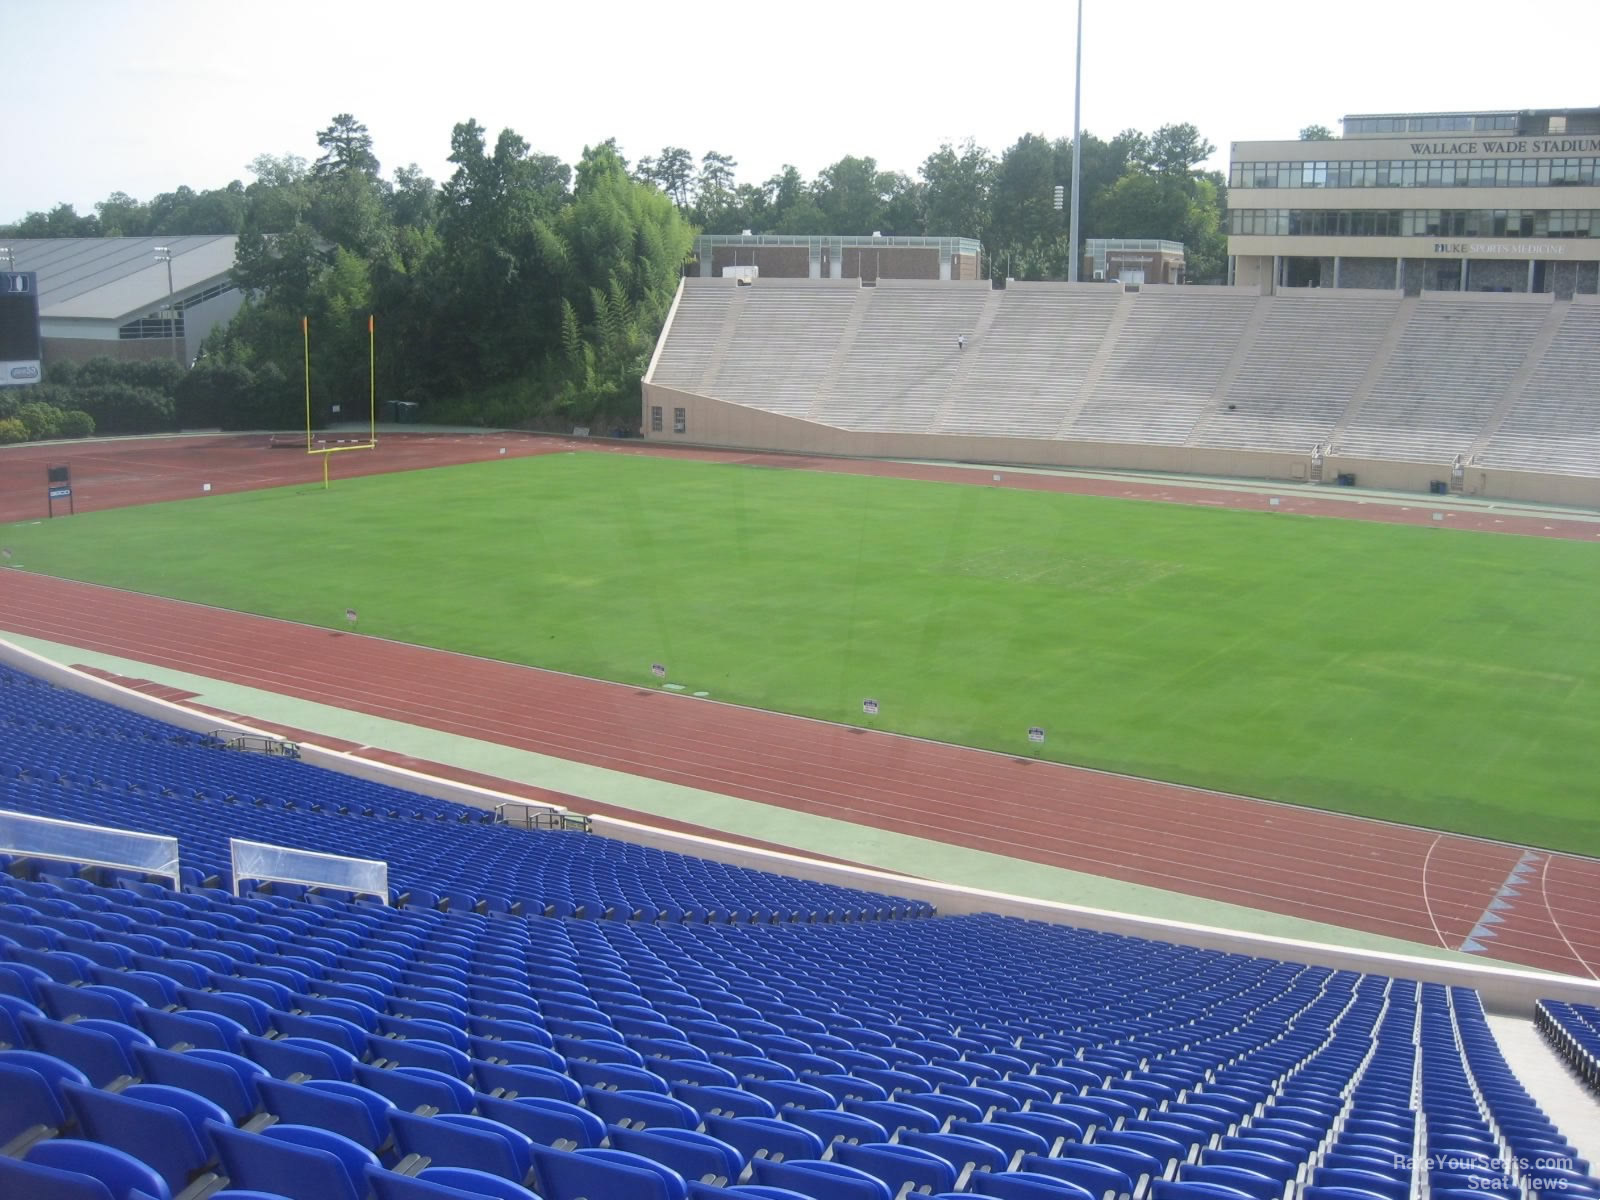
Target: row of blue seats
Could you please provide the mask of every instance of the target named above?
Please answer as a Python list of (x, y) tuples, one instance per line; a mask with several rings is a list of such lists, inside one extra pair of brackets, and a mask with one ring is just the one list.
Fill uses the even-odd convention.
[(1539, 1002), (1535, 1026), (1580, 1079), (1592, 1090), (1600, 1095), (1600, 1007), (1546, 999)]
[[(476, 809), (333, 773), (298, 761), (221, 750), (213, 741), (52, 686), (13, 670), (0, 669), (0, 719), (11, 724), (0, 750), (0, 809), (179, 837), (186, 885), (230, 886), (228, 838), (235, 836), (389, 862), (393, 890), (420, 903), (622, 918), (758, 920), (869, 919), (930, 914), (930, 905), (856, 889), (789, 879), (774, 874), (574, 833), (514, 831)], [(419, 837), (419, 822), (428, 823), (429, 835)]]
[(624, 915), (663, 900), (661, 882), (674, 883), (678, 903), (726, 911), (757, 910), (790, 919), (797, 914), (832, 912), (859, 918), (927, 913), (929, 906), (837, 886), (784, 880), (774, 875), (569, 832), (515, 833), (505, 827), (473, 827), (470, 822), (438, 835), (466, 865), (441, 879), (437, 861), (420, 848), (413, 822), (396, 810), (378, 817), (314, 804), (302, 810), (161, 785), (146, 791), (107, 794), (109, 789), (31, 777), (0, 783), (0, 806), (56, 818), (164, 834), (178, 827), (192, 831), (181, 839), (185, 864), (222, 886), (228, 884), (228, 835), (388, 861), (392, 877), (411, 881), (414, 890), (470, 894), (508, 904), (533, 898), (550, 903), (586, 904), (594, 914), (617, 909)]
[[(704, 1082), (694, 1059), (684, 1060), (685, 1079), (678, 1081), (668, 1081), (665, 1076), (659, 1077), (668, 1086), (660, 1092), (645, 1088), (618, 1088), (614, 1091), (591, 1083), (579, 1093), (583, 1104), (592, 1113), (596, 1108), (605, 1111), (612, 1123), (628, 1127), (637, 1125), (679, 1127), (688, 1132), (702, 1131), (706, 1122), (714, 1118), (750, 1121), (770, 1120), (773, 1115), (783, 1116), (785, 1125), (802, 1125), (809, 1121), (838, 1141), (848, 1144), (873, 1145), (896, 1145), (908, 1138), (931, 1137), (948, 1139), (953, 1137), (982, 1142), (983, 1138), (972, 1138), (975, 1128), (986, 1133), (991, 1143), (997, 1140), (1005, 1140), (1009, 1153), (1001, 1151), (1005, 1156), (1005, 1165), (1021, 1166), (1021, 1158), (1043, 1152), (1047, 1158), (1050, 1151), (1072, 1145), (1075, 1156), (1091, 1151), (1102, 1155), (1120, 1150), (1131, 1155), (1145, 1155), (1146, 1176), (1164, 1177), (1176, 1171), (1181, 1174), (1200, 1168), (1227, 1165), (1213, 1161), (1201, 1161), (1209, 1153), (1250, 1153), (1261, 1155), (1268, 1148), (1274, 1153), (1265, 1155), (1299, 1172), (1308, 1168), (1324, 1172), (1362, 1169), (1349, 1164), (1357, 1162), (1369, 1167), (1379, 1165), (1370, 1155), (1362, 1156), (1361, 1151), (1372, 1147), (1349, 1141), (1355, 1136), (1378, 1137), (1378, 1133), (1344, 1130), (1337, 1151), (1328, 1137), (1340, 1115), (1326, 1106), (1338, 1093), (1334, 1088), (1351, 1077), (1356, 1067), (1358, 1050), (1363, 1056), (1368, 1049), (1354, 1031), (1371, 1036), (1370, 1018), (1376, 1018), (1381, 1010), (1388, 1024), (1397, 1025), (1409, 1036), (1416, 1021), (1416, 987), (1412, 984), (1408, 1011), (1404, 986), (1397, 1001), (1394, 995), (1394, 984), (1390, 981), (1368, 979), (1359, 981), (1350, 976), (1336, 977), (1331, 973), (1321, 972), (1319, 986), (1314, 989), (1305, 989), (1306, 997), (1294, 1002), (1307, 1015), (1319, 1010), (1328, 1017), (1339, 1016), (1341, 1027), (1352, 1026), (1351, 1044), (1330, 1058), (1327, 1052), (1333, 1043), (1309, 1042), (1307, 1046), (1321, 1048), (1308, 1057), (1300, 1046), (1287, 1047), (1287, 1057), (1281, 1055), (1270, 1065), (1258, 1056), (1254, 1062), (1230, 1065), (1251, 1067), (1258, 1073), (1265, 1070), (1266, 1075), (1256, 1079), (1237, 1069), (1224, 1077), (1214, 1070), (1211, 1078), (1189, 1076), (1196, 1089), (1192, 1095), (1186, 1097), (1177, 1090), (1178, 1083), (1184, 1079), (1181, 1071), (1173, 1082), (1164, 1081), (1161, 1076), (1172, 1072), (1158, 1069), (1160, 1063), (1151, 1061), (1152, 1053), (1158, 1059), (1165, 1056), (1167, 1068), (1176, 1068), (1178, 1057), (1172, 1049), (1186, 1050), (1206, 1042), (1193, 1031), (1176, 1047), (1168, 1047), (1165, 1055), (1160, 1054), (1150, 1035), (1156, 1026), (1172, 1027), (1172, 1020), (1154, 1022), (1153, 1028), (1141, 1028), (1137, 1018), (1140, 1014), (1182, 1008), (1185, 989), (1177, 986), (1171, 972), (1162, 973), (1158, 966), (1164, 958), (1170, 963), (1188, 960), (1192, 977), (1196, 966), (1200, 966), (1200, 986), (1187, 991), (1189, 997), (1204, 996), (1205, 963), (1209, 963), (1214, 977), (1226, 979), (1232, 976), (1241, 976), (1263, 993), (1261, 1003), (1250, 1003), (1251, 987), (1244, 988), (1244, 1007), (1230, 1011), (1226, 1005), (1215, 1005), (1210, 1011), (1224, 1014), (1228, 1030), (1236, 1032), (1241, 1023), (1238, 1016), (1261, 1018), (1265, 1027), (1255, 1039), (1259, 1043), (1282, 1042), (1282, 1023), (1268, 1019), (1273, 1004), (1267, 997), (1281, 998), (1287, 994), (1292, 996), (1293, 988), (1284, 989), (1281, 982), (1287, 977), (1317, 980), (1319, 973), (1295, 968), (1291, 965), (1261, 963), (1257, 960), (1241, 959), (1148, 944), (1141, 945), (1134, 939), (1109, 939), (1101, 935), (1081, 935), (1074, 939), (1070, 937), (1079, 931), (1052, 931), (1044, 927), (1033, 927), (1015, 922), (976, 922), (976, 928), (970, 927), (966, 921), (940, 922), (907, 926), (881, 927), (875, 932), (885, 932), (891, 927), (902, 939), (943, 942), (947, 958), (968, 956), (950, 954), (955, 947), (943, 933), (933, 937), (939, 930), (951, 931), (965, 928), (975, 936), (957, 940), (967, 942), (967, 949), (987, 948), (993, 958), (995, 949), (1004, 949), (1004, 942), (1015, 941), (1028, 946), (1035, 960), (1030, 972), (1028, 963), (1019, 961), (1017, 979), (1027, 993), (1030, 974), (1044, 976), (1055, 974), (1069, 976), (1081, 971), (1085, 962), (1094, 963), (1094, 955), (1082, 955), (1084, 961), (1061, 965), (1064, 969), (1054, 972), (1040, 969), (1039, 963), (1048, 962), (1048, 956), (1040, 955), (1041, 944), (1050, 941), (1049, 934), (1068, 934), (1070, 939), (1091, 945), (1099, 943), (1110, 963), (1120, 963), (1127, 970), (1126, 977), (1146, 983), (1145, 988), (1112, 986), (1097, 989), (1091, 985), (1078, 988), (1084, 994), (1079, 1001), (1096, 1000), (1105, 1001), (1096, 1007), (1103, 1016), (1102, 1028), (1119, 1028), (1135, 1035), (1100, 1045), (1067, 1045), (1054, 1047), (1068, 1053), (1058, 1054), (1048, 1067), (1020, 1056), (1041, 1053), (1036, 1047), (1049, 1044), (1052, 1039), (1043, 1032), (1025, 1029), (1018, 1032), (1015, 1026), (1000, 1022), (978, 1024), (968, 1027), (950, 1024), (950, 1018), (963, 1016), (970, 1021), (973, 1015), (970, 1009), (964, 1014), (948, 1013), (944, 1019), (921, 1018), (932, 1028), (917, 1030), (911, 1025), (905, 1029), (925, 1036), (902, 1039), (908, 1044), (922, 1043), (928, 1050), (938, 1046), (948, 1058), (931, 1057), (927, 1062), (941, 1064), (937, 1069), (951, 1072), (951, 1079), (941, 1079), (930, 1092), (920, 1093), (905, 1089), (888, 1090), (879, 1085), (869, 1090), (866, 1086), (871, 1080), (857, 1077), (855, 1095), (847, 1094), (837, 1108), (804, 1109), (795, 1100), (806, 1097), (826, 1097), (825, 1101), (838, 1102), (838, 1098), (815, 1084), (826, 1082), (820, 1074), (797, 1073), (795, 1093), (786, 1094), (780, 1090), (769, 1093), (784, 1102), (785, 1108), (779, 1109), (757, 1091), (750, 1090), (751, 1079), (739, 1080), (743, 1087), (734, 1088)], [(789, 960), (810, 958), (813, 970), (818, 962), (830, 965), (837, 955), (827, 953), (806, 955), (798, 953), (804, 943), (863, 940), (857, 934), (874, 931), (867, 927), (838, 927), (832, 930), (816, 930), (829, 936), (822, 938), (805, 937), (806, 930), (779, 929), (742, 931), (711, 928), (656, 929), (648, 927), (637, 930), (627, 926), (576, 925), (561, 922), (543, 921), (531, 923), (530, 928), (564, 927), (581, 931), (583, 936), (577, 939), (589, 951), (583, 958), (593, 978), (597, 961), (632, 967), (639, 972), (648, 969), (647, 964), (664, 962), (663, 951), (682, 952), (691, 947), (701, 953), (686, 955), (680, 962), (677, 974), (692, 981), (693, 976), (684, 973), (695, 968), (703, 969), (708, 961), (715, 961), (723, 970), (707, 975), (706, 982), (739, 982), (744, 971), (734, 963), (764, 969), (764, 964), (757, 950), (763, 950), (777, 943), (796, 943), (778, 952), (781, 958)], [(452, 1111), (461, 1116), (482, 1116), (483, 1093), (464, 1091), (469, 1085), (458, 1078), (453, 1089), (445, 1080), (446, 1072), (426, 1067), (390, 1068), (386, 1076), (375, 1079), (373, 1070), (366, 1071), (364, 1078), (366, 1083), (381, 1083), (393, 1090), (400, 1078), (417, 1085), (400, 1093), (401, 1100), (418, 1100), (422, 1107)], [(1273, 1098), (1273, 1091), (1260, 1085), (1268, 1078), (1276, 1078), (1284, 1073), (1286, 1067), (1299, 1070), (1304, 1075), (1306, 1061), (1319, 1055), (1332, 1074), (1330, 1083), (1319, 1092), (1309, 1086), (1309, 1077), (1299, 1078), (1294, 1096), (1296, 1103), (1291, 1107), (1284, 1103), (1281, 1093), (1276, 1104), (1270, 1104), (1260, 1112), (1245, 1116), (1250, 1096)], [(1098, 1053), (1124, 1050), (1122, 1055), (1113, 1054), (1102, 1061), (1100, 1071), (1119, 1066), (1128, 1069), (1119, 1073), (1130, 1076), (1113, 1081), (1109, 1075), (1102, 1076), (1087, 1068), (1065, 1068), (1071, 1070), (1083, 1070), (1086, 1077), (1078, 1076), (1071, 1082), (1053, 1077), (1051, 1066), (1060, 1071), (1070, 1062), (1089, 1064)], [(1414, 1122), (1409, 1134), (1399, 1123), (1385, 1128), (1384, 1154), (1392, 1154), (1398, 1146), (1414, 1151), (1414, 1142), (1406, 1140), (1414, 1136)], [(891, 1106), (896, 1124), (892, 1130), (888, 1123), (845, 1106), (852, 1105), (858, 1107), (866, 1104)], [(596, 1039), (577, 1039), (581, 1042), (593, 1042), (588, 1046), (577, 1045), (578, 1053), (605, 1054), (601, 1047), (609, 1043)], [(634, 950), (631, 954), (620, 953), (602, 960), (602, 952), (609, 943), (620, 943)], [(547, 1100), (549, 1104), (572, 1104), (572, 1099), (562, 1100), (555, 1097), (518, 1096), (527, 1107), (535, 1100)], [(1435, 1108), (1434, 1119), (1443, 1120), (1446, 1115), (1460, 1116), (1444, 1104), (1450, 1097), (1443, 1097)], [(487, 928), (523, 924), (501, 920), (490, 922), (479, 919), (464, 923)], [(928, 1080), (902, 1071), (903, 1080), (919, 1088), (928, 1088)], [(998, 1078), (988, 1073), (996, 1071), (995, 1062), (1009, 1059), (1014, 1067)], [(1323, 1102), (1321, 1110), (1324, 1128), (1319, 1129), (1308, 1114), (1318, 1110), (1314, 1100)], [(947, 1153), (960, 1157), (959, 1151), (966, 1143), (937, 1143)], [(1071, 1091), (1071, 1113), (1081, 1122), (1074, 1127), (1071, 1117), (1059, 1107)], [(1041, 1124), (1059, 1134), (1053, 1144), (1036, 1131)], [(147, 1059), (159, 1051), (140, 1045), (134, 1052), (139, 1059)], [(1035, 1016), (1051, 1015), (1051, 1006), (1042, 998), (1035, 1010)], [(669, 1075), (679, 1069), (674, 1065), (678, 1060), (666, 1059), (664, 1069)], [(771, 1005), (764, 996), (751, 992), (746, 994), (750, 1000)], [(1330, 1162), (1315, 1161), (1324, 1148), (1325, 1142), (1330, 1153)], [(979, 1159), (973, 1158), (961, 1164), (963, 1168), (979, 1169)], [(1081, 1143), (1071, 1140), (1075, 1132), (1091, 1138), (1091, 1142)], [(1246, 1080), (1256, 1085), (1240, 1094), (1237, 1085)], [(698, 1109), (682, 1099), (686, 1094), (702, 1102)], [(901, 1123), (908, 1111), (920, 1115), (910, 1124)], [(1407, 1067), (1402, 1073), (1408, 1089), (1411, 1082), (1411, 1068)], [(730, 1106), (725, 1112), (708, 1107), (708, 1102)], [(440, 924), (454, 925), (461, 918), (440, 918)], [(1068, 1032), (1057, 1024), (1050, 1029), (1058, 1037)], [(998, 1042), (980, 1037), (987, 1031), (999, 1035)], [(156, 1065), (152, 1070), (171, 1070), (171, 1062)], [(638, 1077), (622, 1076), (628, 1083), (646, 1082)], [(649, 954), (642, 953), (640, 943), (652, 943)], [(913, 1006), (911, 1012), (925, 1012), (932, 1006)], [(379, 919), (398, 920), (403, 914), (390, 914)], [(346, 1062), (341, 1056), (324, 1053), (323, 1057)], [(1140, 1122), (1148, 1122), (1161, 1127), (1159, 1131), (1143, 1126)], [(353, 1080), (329, 1079), (327, 1083), (353, 1083)], [(1483, 1181), (1495, 1178), (1487, 1174), (1472, 1176)], [(188, 1055), (205, 1055), (203, 1050), (190, 1050)], [(764, 1101), (767, 1107), (752, 1107), (754, 1101)], [(1073, 1016), (1089, 1009), (1088, 1004), (1083, 1004)], [(210, 1051), (212, 1056), (227, 1054), (227, 1050)], [(757, 1080), (761, 1083), (788, 1082), (788, 1080)], [(422, 1096), (435, 1100), (435, 1105), (419, 1100)], [(885, 1111), (873, 1109), (876, 1116), (889, 1116)], [(218, 900), (212, 908), (221, 909), (227, 906)], [(1315, 1177), (1325, 1181), (1333, 1177), (1323, 1174)], [(982, 1100), (988, 1107), (979, 1109), (976, 1102)], [(750, 1009), (754, 1015), (762, 1012), (758, 1006)], [(1108, 1082), (1120, 1083), (1119, 1087), (1105, 1087)], [(1126, 1003), (1135, 997), (1141, 997), (1142, 1002)], [(1026, 1140), (1030, 1134), (1041, 1139), (1037, 1141)], [(186, 1064), (192, 1073), (198, 1064)], [(731, 999), (740, 993), (724, 992)], [(976, 964), (969, 961), (963, 965), (969, 969)], [(690, 1077), (698, 1078), (702, 1082), (690, 1083)], [(1066, 1126), (1049, 1124), (1052, 1122), (1067, 1122)], [(100, 1033), (105, 1031), (97, 1029), (81, 1031)], [(425, 1084), (432, 1090), (418, 1091)], [(287, 1052), (285, 1048), (277, 1048), (280, 1055)], [(1214, 1062), (1217, 1056), (1214, 1051), (1209, 1057)], [(1330, 994), (1326, 985), (1335, 984)], [(992, 1172), (996, 1164), (991, 1162), (988, 1169)], [(592, 1128), (588, 1136), (593, 1139), (595, 1132)], [(287, 906), (267, 906), (286, 910)], [(737, 1098), (742, 1090), (747, 1098)], [(762, 978), (773, 979), (771, 975), (763, 974)], [(1320, 1028), (1323, 1021), (1312, 1022)], [(349, 1063), (353, 1076), (355, 1064)], [(605, 1149), (604, 1144), (590, 1148)], [(928, 1127), (929, 1120), (935, 1123), (933, 1128)], [(1332, 1158), (1333, 1152), (1343, 1157)], [(583, 960), (574, 957), (575, 964)], [(968, 1146), (964, 1153), (972, 1154)], [(841, 1151), (850, 1155), (856, 1151)], [(582, 1144), (574, 1137), (574, 1144)], [(1208, 1136), (1194, 1137), (1198, 1133)]]

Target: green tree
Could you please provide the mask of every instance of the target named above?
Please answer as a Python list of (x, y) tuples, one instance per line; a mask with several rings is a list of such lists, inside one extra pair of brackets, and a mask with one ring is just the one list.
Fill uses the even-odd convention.
[(693, 156), (686, 148), (667, 145), (654, 160), (644, 160), (652, 163), (650, 179), (681, 209), (686, 210), (690, 206), (695, 175)]
[(565, 377), (556, 396), (560, 413), (573, 421), (626, 420), (637, 402), (638, 386), (692, 245), (693, 231), (667, 195), (628, 176), (621, 159), (603, 147), (587, 149), (578, 168), (572, 203), (560, 213), (559, 230), (567, 251), (562, 300), (550, 328), (555, 335), (551, 366)]
[(920, 173), (925, 186), (924, 201), (926, 227), (929, 233), (939, 236), (963, 236), (984, 240), (988, 234), (992, 188), (998, 163), (989, 152), (969, 139), (958, 148), (946, 142), (923, 162)]
[(1335, 136), (1329, 128), (1320, 124), (1311, 124), (1299, 130), (1299, 140), (1306, 141), (1322, 141), (1333, 140)]
[(1065, 251), (1056, 247), (1067, 231), (1067, 213), (1054, 209), (1054, 188), (1070, 179), (1070, 145), (1064, 141), (1052, 142), (1039, 134), (1026, 134), (1004, 152), (997, 167), (992, 188), (989, 255), (992, 265), (1022, 279), (1041, 279), (1058, 272), (1051, 265), (1065, 260)]
[(123, 192), (117, 191), (95, 205), (102, 236), (144, 236), (150, 227), (151, 219), (150, 206), (137, 200)]
[(729, 156), (709, 150), (702, 158), (696, 185), (695, 217), (698, 224), (709, 225), (718, 221), (733, 205), (736, 161)]
[(873, 157), (846, 156), (824, 169), (812, 187), (813, 198), (827, 223), (826, 232), (841, 235), (863, 235), (878, 231), (884, 232), (884, 216), (890, 200), (901, 188), (903, 177), (880, 169)]
[(61, 202), (47, 212), (29, 212), (21, 220), (4, 230), (7, 237), (36, 239), (78, 237), (97, 237), (101, 235), (100, 221), (96, 215), (79, 215), (72, 204)]
[(1216, 147), (1201, 136), (1197, 128), (1189, 123), (1161, 126), (1145, 143), (1140, 158), (1144, 167), (1152, 173), (1173, 179), (1190, 177), (1199, 165), (1215, 152)]
[(414, 163), (397, 169), (394, 174), (394, 185), (388, 196), (391, 220), (395, 226), (422, 230), (432, 226), (436, 217), (439, 192), (434, 181), (423, 173), (422, 169)]
[(317, 132), (317, 141), (324, 153), (315, 163), (314, 172), (319, 176), (339, 174), (362, 173), (375, 178), (378, 174), (380, 165), (372, 149), (372, 138), (366, 126), (349, 113), (335, 115), (330, 126)]

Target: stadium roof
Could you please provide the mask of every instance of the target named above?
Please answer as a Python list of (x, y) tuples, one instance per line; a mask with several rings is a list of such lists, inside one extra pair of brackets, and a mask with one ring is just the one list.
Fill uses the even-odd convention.
[(853, 247), (906, 247), (937, 248), (943, 251), (975, 255), (982, 252), (981, 244), (975, 239), (951, 236), (862, 235), (704, 234), (696, 238), (696, 247), (727, 246), (829, 246), (834, 248)]
[(15, 270), (37, 272), (41, 319), (93, 319), (120, 321), (163, 307), (169, 299), (167, 264), (155, 256), (158, 246), (171, 249), (171, 294), (179, 298), (226, 282), (234, 264), (236, 235), (198, 235), (177, 237), (14, 239), (7, 243)]

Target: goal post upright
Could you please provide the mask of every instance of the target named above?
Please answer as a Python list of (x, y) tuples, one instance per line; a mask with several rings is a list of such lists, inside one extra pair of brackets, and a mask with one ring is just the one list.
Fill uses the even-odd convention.
[(329, 488), (329, 455), (352, 450), (370, 450), (376, 448), (375, 315), (368, 313), (369, 348), (369, 440), (363, 443), (318, 446), (315, 441), (312, 416), (309, 346), (309, 321), (307, 316), (302, 316), (302, 331), (304, 348), (305, 378), (306, 453), (320, 456), (322, 460), (323, 490)]
[(309, 344), (309, 329), (308, 316), (302, 315), (302, 327), (304, 354), (305, 397), (306, 435), (306, 444), (308, 453), (312, 452), (313, 442), (311, 407), (311, 394)]

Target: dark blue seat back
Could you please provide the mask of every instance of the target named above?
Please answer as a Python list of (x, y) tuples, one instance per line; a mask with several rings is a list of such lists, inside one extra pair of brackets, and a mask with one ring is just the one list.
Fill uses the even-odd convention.
[[(122, 1150), (93, 1142), (57, 1138), (35, 1144), (27, 1153), (26, 1160), (29, 1164), (65, 1172), (75, 1172), (99, 1181), (115, 1200), (124, 1200), (131, 1195), (141, 1193), (153, 1200), (171, 1200), (171, 1193), (162, 1177), (146, 1163)], [(38, 1200), (46, 1200), (51, 1194), (40, 1192)], [(35, 1193), (22, 1193), (31, 1197)]]
[(188, 1117), (177, 1109), (136, 1097), (69, 1084), (62, 1088), (84, 1134), (93, 1141), (125, 1151), (155, 1170), (174, 1193), (183, 1189), (195, 1175), (213, 1159), (210, 1146), (202, 1141)]

